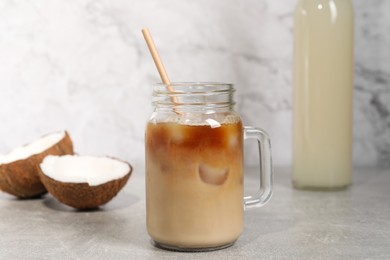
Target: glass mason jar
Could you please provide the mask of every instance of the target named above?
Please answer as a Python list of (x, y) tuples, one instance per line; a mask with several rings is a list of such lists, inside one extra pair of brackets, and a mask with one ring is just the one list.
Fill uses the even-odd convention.
[[(272, 170), (270, 140), (262, 130), (252, 127), (244, 127), (240, 117), (233, 109), (234, 104), (233, 97), (234, 88), (232, 84), (216, 83), (173, 83), (169, 85), (159, 84), (154, 87), (153, 97), (154, 111), (147, 125), (145, 138), (146, 160), (146, 197), (147, 229), (156, 246), (163, 248), (184, 251), (204, 251), (222, 248), (232, 245), (237, 239), (243, 230), (243, 210), (252, 206), (257, 207), (264, 205), (270, 199), (272, 191)], [(260, 188), (257, 194), (243, 198), (244, 194), (243, 159), (243, 140), (249, 138), (254, 139), (259, 143), (260, 161), (261, 159)]]

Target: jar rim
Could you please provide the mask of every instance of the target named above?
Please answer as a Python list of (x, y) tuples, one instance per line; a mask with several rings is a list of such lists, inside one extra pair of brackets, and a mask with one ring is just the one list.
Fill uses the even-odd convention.
[(233, 99), (233, 95), (235, 91), (233, 84), (216, 82), (174, 82), (170, 84), (159, 83), (154, 85), (153, 94), (153, 103), (156, 109), (169, 111), (172, 110), (190, 112), (203, 111), (215, 111), (232, 110), (235, 103)]
[(155, 84), (155, 85), (160, 86), (199, 86), (234, 86), (234, 84), (233, 83), (223, 82), (214, 82), (210, 81), (203, 82), (199, 81), (189, 82), (183, 82), (179, 81), (181, 82), (171, 82), (170, 84), (160, 83), (162, 82), (156, 83)]
[(218, 92), (235, 91), (234, 84), (230, 83), (218, 82), (171, 82), (170, 84), (160, 83), (154, 83), (154, 91), (162, 94), (167, 93), (173, 94), (175, 93), (179, 94), (190, 93), (197, 93)]

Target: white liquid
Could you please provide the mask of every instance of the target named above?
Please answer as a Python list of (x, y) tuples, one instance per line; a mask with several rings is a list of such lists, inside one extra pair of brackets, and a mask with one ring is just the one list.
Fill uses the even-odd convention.
[(293, 124), (293, 185), (298, 188), (329, 189), (339, 188), (347, 186), (351, 183), (352, 159), (352, 96), (353, 74), (353, 13), (351, 0), (299, 0), (295, 12), (294, 43), (294, 101)]

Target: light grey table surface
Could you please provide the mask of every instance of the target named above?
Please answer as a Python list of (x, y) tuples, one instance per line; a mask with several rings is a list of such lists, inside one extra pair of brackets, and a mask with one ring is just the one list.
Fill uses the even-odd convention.
[[(218, 251), (202, 253), (183, 253), (167, 251), (155, 248), (150, 242), (145, 226), (144, 170), (136, 165), (133, 175), (126, 186), (116, 198), (97, 211), (79, 212), (62, 205), (49, 195), (36, 200), (18, 200), (0, 192), (0, 259), (225, 259), (390, 259), (390, 169), (380, 169), (375, 167), (355, 168), (353, 185), (345, 191), (331, 192), (321, 192), (299, 191), (291, 188), (290, 168), (275, 168), (274, 195), (270, 203), (262, 208), (246, 211), (244, 232), (234, 246)], [(244, 182), (248, 191), (254, 188), (255, 178), (249, 173)]]

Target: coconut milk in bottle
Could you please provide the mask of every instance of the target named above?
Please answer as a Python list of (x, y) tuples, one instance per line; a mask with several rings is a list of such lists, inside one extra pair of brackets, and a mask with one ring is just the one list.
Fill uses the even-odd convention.
[(293, 101), (294, 105), (293, 114), (293, 187), (304, 189), (338, 189), (346, 187), (351, 184), (352, 158), (352, 100), (353, 78), (353, 10), (351, 0), (298, 0), (294, 16), (294, 92)]

